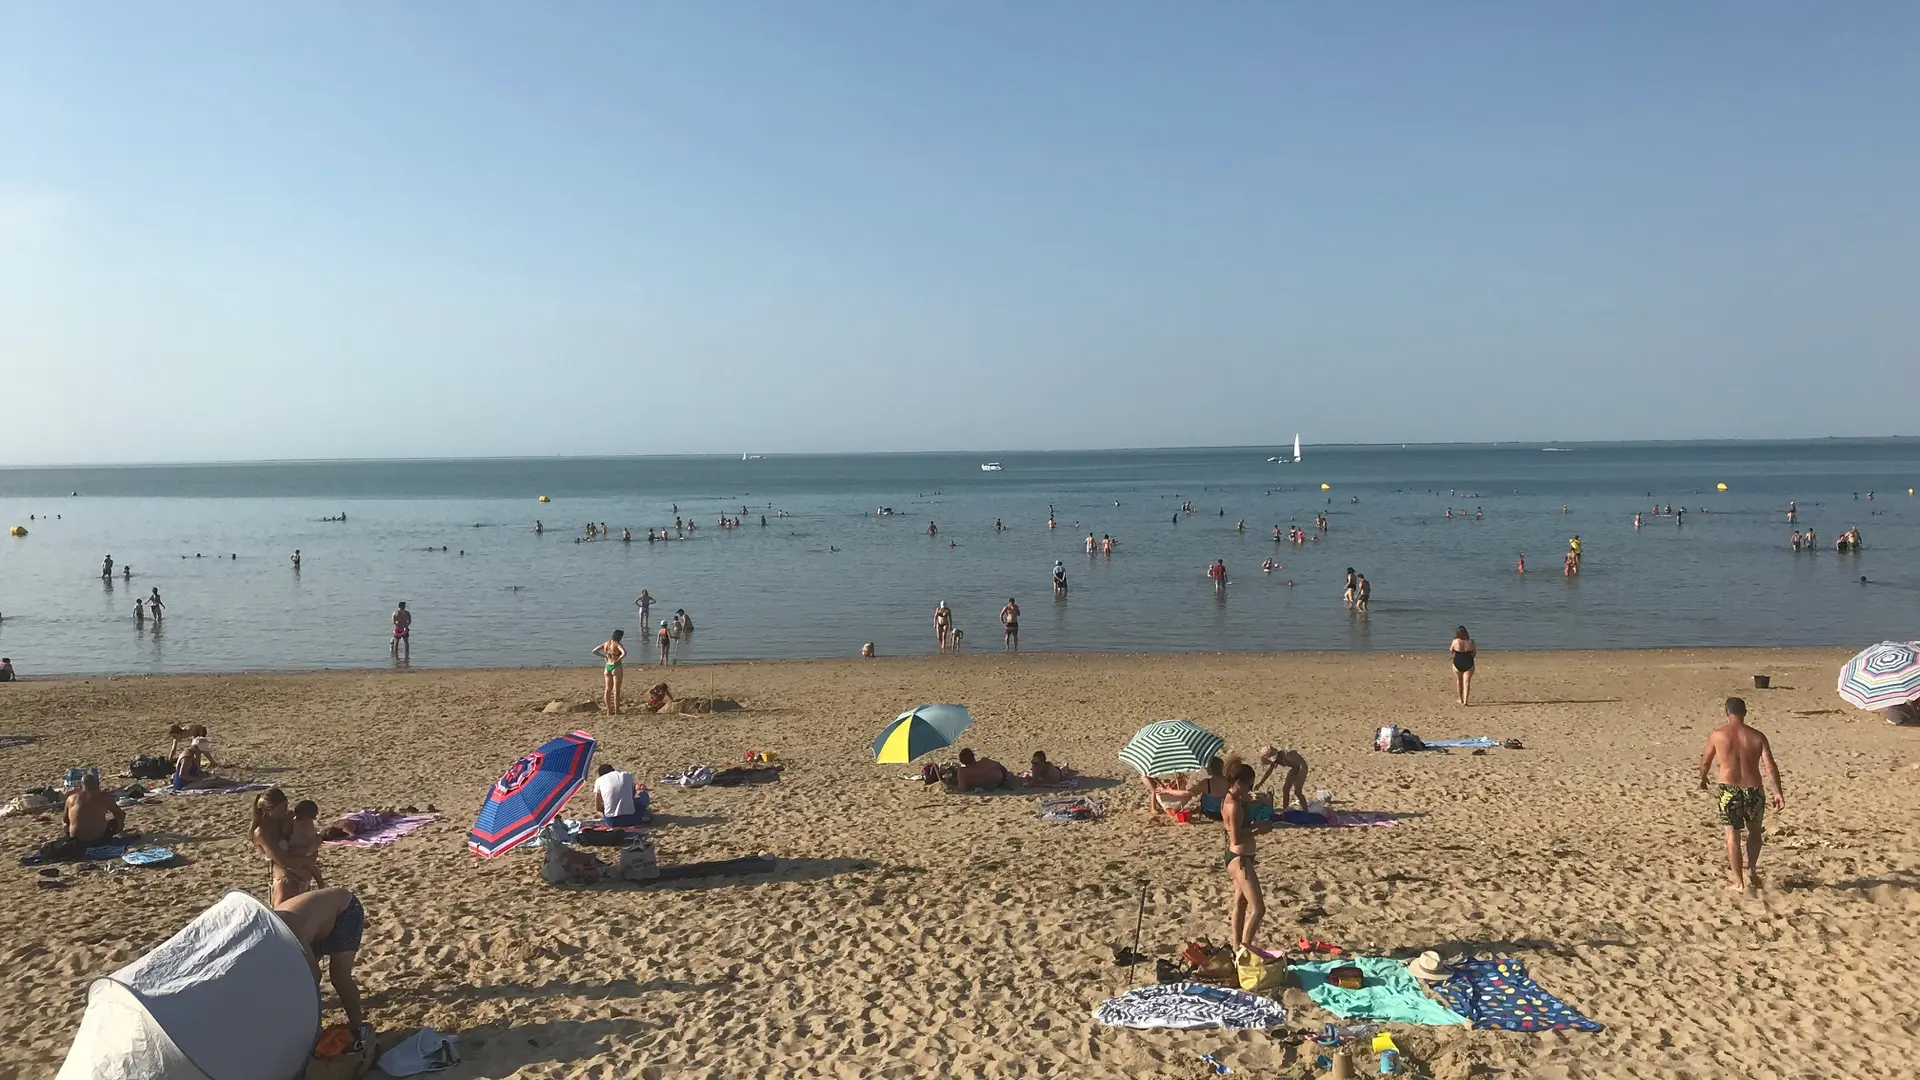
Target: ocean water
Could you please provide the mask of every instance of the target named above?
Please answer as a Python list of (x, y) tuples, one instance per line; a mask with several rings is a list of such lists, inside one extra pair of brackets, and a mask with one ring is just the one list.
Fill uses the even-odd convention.
[[(867, 640), (883, 655), (933, 652), (931, 610), (946, 599), (971, 651), (999, 649), (998, 608), (1017, 598), (1025, 651), (1443, 650), (1455, 624), (1466, 623), (1486, 650), (1728, 645), (1859, 645), (1920, 630), (1920, 439), (1714, 444), (1606, 444), (1307, 448), (1302, 464), (1268, 463), (1277, 448), (1032, 453), (356, 462), (0, 470), (0, 524), (27, 526), (29, 536), (0, 540), (0, 649), (25, 675), (387, 666), (390, 611), (403, 598), (416, 614), (412, 664), (439, 667), (594, 664), (589, 650), (617, 626), (636, 631), (635, 595), (644, 587), (655, 596), (655, 619), (684, 607), (699, 627), (677, 660), (853, 656)], [(701, 529), (673, 543), (574, 542), (589, 521), (635, 531), (672, 526), (674, 505)], [(1346, 566), (1373, 581), (1372, 612), (1355, 617), (1340, 602)], [(1818, 551), (1793, 555), (1783, 512), (1790, 499), (1821, 537)], [(133, 601), (157, 586), (168, 607), (163, 629), (134, 624)], [(1331, 528), (1306, 546), (1272, 542), (1273, 526), (1311, 528), (1318, 510)], [(1584, 573), (1566, 580), (1559, 563), (1571, 535), (1583, 536)], [(1862, 529), (1865, 551), (1836, 555), (1831, 541), (1852, 524)], [(1083, 554), (1087, 532), (1119, 539), (1112, 558)], [(1203, 572), (1224, 558), (1233, 584), (1216, 596)], [(1055, 559), (1065, 564), (1071, 592), (1053, 600), (1048, 579)], [(1657, 504), (1689, 508), (1683, 527), (1670, 517), (1631, 518)], [(100, 560), (109, 553), (135, 576), (101, 581)], [(714, 527), (723, 512), (743, 516), (741, 530)], [(1259, 572), (1269, 555), (1285, 569)]]

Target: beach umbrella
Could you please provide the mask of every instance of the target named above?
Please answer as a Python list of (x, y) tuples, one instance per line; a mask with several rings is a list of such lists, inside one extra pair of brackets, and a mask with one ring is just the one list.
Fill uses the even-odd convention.
[(488, 790), (487, 798), (469, 834), (468, 847), (477, 854), (491, 859), (530, 839), (558, 815), (562, 807), (587, 778), (596, 743), (593, 737), (582, 730), (552, 740), (514, 762)]
[(1144, 727), (1119, 752), (1119, 759), (1149, 777), (1202, 770), (1224, 745), (1224, 739), (1187, 720), (1170, 719), (1155, 722)]
[(1920, 699), (1920, 642), (1888, 642), (1877, 644), (1859, 653), (1840, 669), (1837, 688), (1839, 695), (1847, 702), (1861, 709), (1880, 710)]
[(974, 721), (966, 707), (950, 704), (922, 706), (900, 715), (873, 741), (872, 748), (876, 764), (904, 764), (926, 754), (951, 746)]

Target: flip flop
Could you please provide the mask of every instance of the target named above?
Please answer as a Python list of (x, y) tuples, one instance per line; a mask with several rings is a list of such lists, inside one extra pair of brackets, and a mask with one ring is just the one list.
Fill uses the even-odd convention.
[(1330, 943), (1318, 941), (1310, 941), (1303, 937), (1298, 939), (1297, 946), (1298, 950), (1307, 953), (1323, 953), (1336, 956), (1344, 954), (1345, 950), (1338, 946)]

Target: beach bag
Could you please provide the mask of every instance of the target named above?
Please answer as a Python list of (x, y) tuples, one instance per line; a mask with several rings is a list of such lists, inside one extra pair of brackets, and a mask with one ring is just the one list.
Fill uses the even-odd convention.
[(1240, 988), (1251, 993), (1266, 993), (1279, 989), (1284, 982), (1286, 971), (1284, 963), (1276, 959), (1271, 961), (1265, 956), (1246, 948), (1239, 948), (1233, 956)]
[(128, 768), (128, 776), (135, 779), (154, 780), (171, 778), (173, 769), (172, 763), (165, 758), (144, 754), (133, 759)]

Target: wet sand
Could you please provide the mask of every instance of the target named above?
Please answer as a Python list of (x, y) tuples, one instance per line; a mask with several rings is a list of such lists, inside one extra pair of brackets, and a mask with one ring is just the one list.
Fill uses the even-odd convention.
[[(33, 740), (0, 749), (0, 788), (9, 797), (85, 762), (118, 769), (180, 721), (208, 723), (226, 774), (272, 781), (334, 813), (366, 806), (436, 803), (448, 817), (384, 849), (326, 849), (327, 875), (363, 896), (369, 919), (359, 968), (369, 1017), (389, 1041), (424, 1024), (459, 1034), (465, 1062), (447, 1077), (746, 1076), (1176, 1077), (1209, 1051), (1246, 1076), (1306, 1076), (1312, 1059), (1264, 1034), (1137, 1032), (1096, 1027), (1091, 1007), (1127, 984), (1110, 951), (1131, 938), (1140, 881), (1148, 882), (1143, 952), (1167, 956), (1188, 938), (1225, 936), (1221, 827), (1151, 822), (1116, 750), (1145, 721), (1189, 716), (1249, 752), (1268, 742), (1300, 747), (1340, 807), (1402, 814), (1393, 829), (1284, 831), (1260, 839), (1270, 944), (1304, 935), (1386, 955), (1471, 947), (1522, 956), (1540, 984), (1608, 1026), (1600, 1034), (1404, 1029), (1399, 1040), (1422, 1074), (1438, 1078), (1904, 1076), (1920, 1019), (1920, 733), (1841, 706), (1832, 689), (1842, 651), (1721, 651), (1482, 654), (1474, 709), (1458, 708), (1445, 655), (1031, 656), (728, 665), (670, 671), (676, 692), (737, 698), (744, 710), (707, 715), (542, 715), (541, 705), (597, 695), (596, 670), (94, 678), (0, 687), (0, 734)], [(137, 957), (235, 886), (265, 896), (269, 876), (244, 839), (249, 796), (167, 799), (128, 810), (130, 826), (178, 840), (186, 866), (114, 876), (64, 869), (65, 891), (40, 890), (30, 869), (0, 874), (0, 901), (10, 913), (0, 994), (0, 1077), (50, 1075), (72, 1039), (89, 981)], [(482, 863), (463, 850), (464, 833), (488, 784), (522, 751), (575, 726), (600, 737), (600, 758), (649, 779), (692, 762), (729, 765), (748, 747), (777, 750), (788, 771), (771, 787), (654, 791), (662, 862), (774, 852), (783, 866), (772, 878), (706, 879), (645, 890), (561, 891), (540, 883), (531, 852)], [(868, 742), (902, 708), (946, 700), (970, 705), (978, 721), (967, 744), (1018, 769), (1036, 746), (1090, 774), (1115, 812), (1100, 825), (1042, 825), (1028, 793), (950, 797), (867, 762)], [(1790, 804), (1770, 817), (1760, 897), (1729, 897), (1709, 797), (1694, 791), (1693, 767), (1726, 695), (1743, 694), (1781, 757)], [(1370, 750), (1373, 728), (1395, 720), (1429, 739), (1481, 735), (1523, 739), (1526, 749), (1388, 756)], [(52, 823), (6, 817), (0, 835), (16, 855), (52, 833)], [(1298, 1024), (1328, 1019), (1294, 992)], [(1769, 672), (1778, 690), (1751, 690), (1752, 673)], [(629, 696), (654, 680), (630, 667)]]

